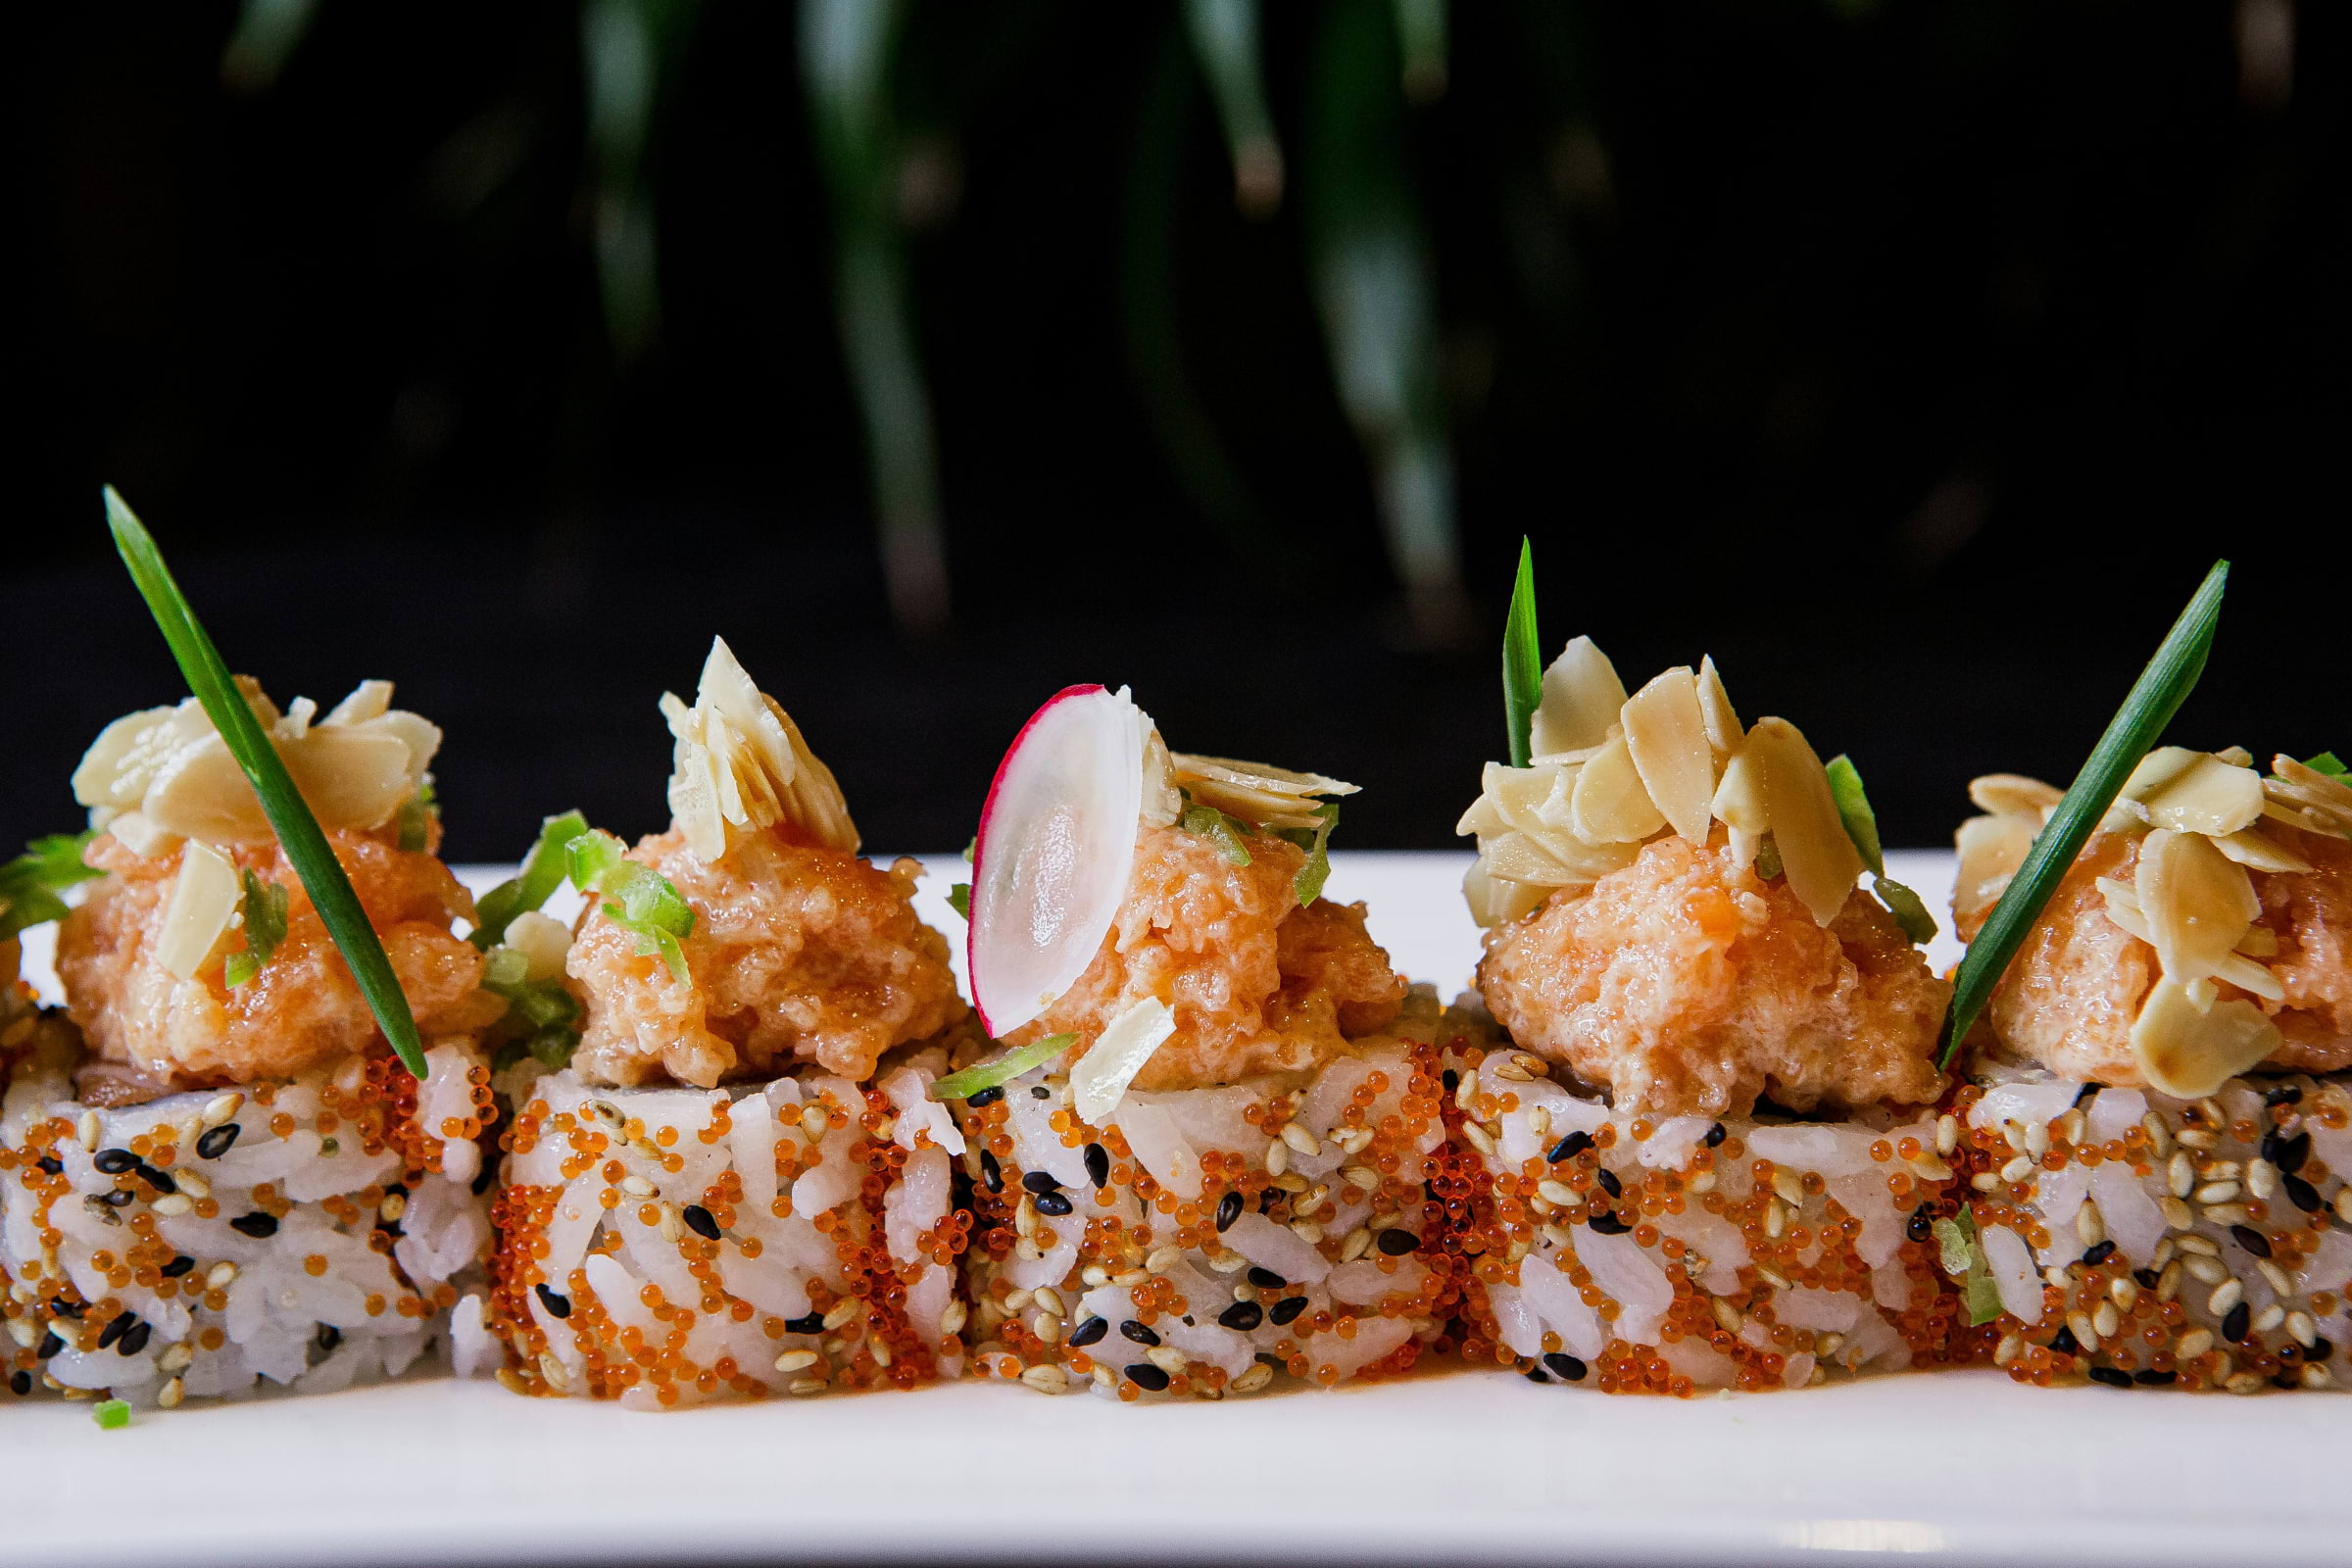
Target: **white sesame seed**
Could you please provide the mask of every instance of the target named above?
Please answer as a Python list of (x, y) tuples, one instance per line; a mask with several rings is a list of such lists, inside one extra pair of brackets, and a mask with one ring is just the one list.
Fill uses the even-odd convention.
[(1184, 1373), (1187, 1367), (1188, 1359), (1184, 1352), (1173, 1346), (1159, 1345), (1148, 1348), (1145, 1353), (1147, 1360), (1172, 1376)]
[(2116, 1307), (2129, 1311), (2136, 1301), (2138, 1291), (2137, 1283), (2128, 1275), (2119, 1275), (2109, 1284), (2109, 1295)]
[[(1047, 1313), (1057, 1315), (1064, 1313), (1065, 1305), (1059, 1294), (1050, 1286), (1039, 1286), (1032, 1293), (1032, 1302)], [(1162, 1269), (1169, 1265), (1156, 1265), (1155, 1270)]]
[(2211, 1239), (2194, 1233), (2178, 1237), (2178, 1246), (2180, 1252), (2215, 1257), (2220, 1256), (2218, 1245)]
[(170, 1345), (158, 1357), (159, 1369), (168, 1374), (177, 1373), (192, 1363), (195, 1351), (185, 1340)]
[(837, 1302), (825, 1314), (821, 1321), (825, 1331), (833, 1331), (858, 1318), (862, 1312), (862, 1303), (858, 1298), (852, 1297)]
[(2253, 1318), (2251, 1326), (2255, 1333), (2268, 1333), (2279, 1327), (2285, 1316), (2284, 1308), (2274, 1301)]
[(30, 1317), (21, 1317), (7, 1318), (7, 1328), (10, 1335), (21, 1348), (29, 1349), (38, 1342), (38, 1335), (34, 1321)]
[(1717, 1172), (1708, 1169), (1690, 1177), (1685, 1184), (1686, 1191), (1692, 1194), (1703, 1194), (1714, 1190), (1718, 1183)]
[(2232, 1180), (2207, 1182), (2199, 1187), (2192, 1196), (2196, 1202), (2207, 1205), (2228, 1203), (2239, 1198), (2243, 1190), (2239, 1182)]
[(1343, 1180), (1348, 1185), (1365, 1192), (1377, 1191), (1382, 1179), (1380, 1173), (1368, 1167), (1350, 1164), (1342, 1171)]
[(2025, 1154), (2038, 1162), (2048, 1152), (2050, 1143), (2049, 1129), (2046, 1123), (2036, 1122), (2027, 1127)]
[(2167, 1187), (2174, 1197), (2186, 1198), (2195, 1186), (2195, 1170), (2189, 1155), (2184, 1152), (2175, 1152), (2167, 1166)]
[(2023, 1348), (2023, 1339), (2017, 1334), (2012, 1332), (2004, 1335), (1996, 1346), (1993, 1358), (1996, 1367), (2006, 1367), (2016, 1359)]
[(1547, 1200), (1562, 1207), (1575, 1205), (1582, 1200), (1577, 1193), (1566, 1184), (1555, 1179), (1546, 1178), (1539, 1183), (1538, 1193)]
[(2196, 1327), (2180, 1337), (2176, 1349), (2177, 1358), (2184, 1361), (2194, 1359), (2211, 1349), (2215, 1337), (2211, 1330)]
[(1021, 1373), (1021, 1382), (1039, 1393), (1056, 1396), (1067, 1393), (1071, 1384), (1067, 1370), (1056, 1364), (1048, 1363), (1029, 1367)]
[(1947, 1112), (1938, 1118), (1935, 1143), (1935, 1149), (1939, 1155), (1949, 1155), (1956, 1151), (1960, 1131), (1957, 1116)]
[(787, 1373), (795, 1372), (815, 1364), (821, 1359), (815, 1351), (805, 1348), (796, 1348), (785, 1351), (775, 1358), (774, 1367), (775, 1371)]
[(208, 1180), (193, 1170), (181, 1170), (174, 1173), (175, 1184), (179, 1191), (194, 1199), (201, 1200), (213, 1196)]
[(1487, 1069), (1496, 1077), (1507, 1081), (1524, 1083), (1533, 1081), (1533, 1076), (1514, 1062), (1506, 1061)]
[(2223, 1386), (2232, 1395), (2247, 1396), (2261, 1393), (2267, 1386), (2267, 1381), (2259, 1375), (2251, 1372), (2241, 1372), (2230, 1377)]
[(664, 1202), (660, 1207), (656, 1229), (662, 1240), (673, 1244), (683, 1240), (686, 1233), (684, 1224), (678, 1208), (672, 1204)]
[(1110, 1278), (1109, 1273), (1098, 1264), (1090, 1264), (1082, 1272), (1082, 1281), (1091, 1288), (1100, 1287), (1108, 1283)]
[(1785, 1291), (1792, 1289), (1789, 1281), (1779, 1273), (1760, 1264), (1755, 1266), (1757, 1274), (1776, 1290)]
[(205, 1282), (208, 1290), (220, 1290), (224, 1288), (236, 1278), (239, 1271), (237, 1265), (231, 1261), (224, 1260), (216, 1264), (206, 1275)]
[(1281, 1133), (1281, 1140), (1298, 1154), (1312, 1156), (1321, 1153), (1321, 1145), (1309, 1130), (1294, 1121), (1284, 1124)]
[(1495, 1152), (1494, 1141), (1477, 1121), (1466, 1121), (1463, 1125), (1464, 1136), (1482, 1154), (1493, 1155)]
[(1245, 1370), (1228, 1385), (1230, 1392), (1237, 1394), (1251, 1393), (1263, 1388), (1270, 1382), (1274, 1374), (1273, 1366), (1264, 1362), (1255, 1362)]
[(799, 1118), (803, 1129), (811, 1139), (820, 1139), (830, 1128), (830, 1114), (821, 1103), (811, 1103), (804, 1107)]
[(2085, 1118), (2081, 1108), (2070, 1108), (2057, 1119), (2057, 1125), (2060, 1136), (2068, 1143), (2078, 1145), (2082, 1144)]
[(2168, 1194), (2160, 1201), (2160, 1207), (2168, 1225), (2174, 1230), (2184, 1231), (2190, 1230), (2195, 1224), (2195, 1214), (2182, 1200)]
[(2097, 1348), (2099, 1337), (2089, 1314), (2078, 1311), (2067, 1315), (2067, 1324), (2085, 1351)]
[(2206, 1129), (2185, 1128), (2177, 1135), (2177, 1141), (2185, 1148), (2207, 1152), (2216, 1146), (2218, 1139), (2214, 1133)]
[(1290, 1149), (1280, 1137), (1271, 1141), (1263, 1156), (1263, 1167), (1271, 1174), (1279, 1176), (1287, 1170)]
[(967, 1320), (968, 1310), (965, 1302), (960, 1299), (953, 1299), (943, 1311), (940, 1320), (940, 1330), (943, 1335), (954, 1335), (959, 1332)]
[(2216, 1316), (2224, 1316), (2242, 1299), (2244, 1295), (2242, 1282), (2230, 1277), (2212, 1292), (2207, 1304), (2209, 1312)]
[(1790, 1206), (1801, 1207), (1805, 1200), (1805, 1193), (1800, 1179), (1792, 1172), (1783, 1169), (1776, 1169), (1771, 1182), (1774, 1192)]
[(2026, 1152), (2026, 1134), (2023, 1124), (2015, 1118), (2008, 1118), (2001, 1123), (2001, 1131), (2004, 1139), (2014, 1152), (2021, 1153)]
[(2189, 1274), (2206, 1285), (2219, 1285), (2229, 1277), (2227, 1268), (2218, 1259), (2198, 1254), (2191, 1254), (2182, 1260)]
[(1721, 1297), (1709, 1297), (1712, 1313), (1719, 1325), (1728, 1332), (1738, 1334), (1745, 1324), (1745, 1318), (1732, 1302)]
[(653, 1183), (642, 1175), (631, 1173), (624, 1176), (619, 1185), (622, 1191), (634, 1197), (645, 1198), (654, 1196), (657, 1190)]
[(188, 1213), (194, 1207), (192, 1199), (180, 1193), (172, 1193), (156, 1199), (150, 1206), (156, 1213), (171, 1217)]
[(1997, 1190), (2001, 1184), (2000, 1178), (1993, 1172), (1979, 1172), (1971, 1177), (1971, 1186), (1978, 1191), (1989, 1193)]
[(1145, 1267), (1153, 1274), (1161, 1274), (1173, 1269), (1184, 1260), (1185, 1249), (1170, 1245), (1153, 1250), (1145, 1260)]
[(168, 1409), (175, 1408), (181, 1403), (184, 1396), (184, 1385), (179, 1377), (172, 1377), (158, 1393), (158, 1403), (161, 1408)]
[(1215, 1273), (1228, 1274), (1239, 1272), (1248, 1266), (1248, 1259), (1238, 1252), (1224, 1251), (1208, 1258), (1208, 1265)]
[(1348, 1262), (1360, 1257), (1371, 1246), (1371, 1232), (1367, 1227), (1359, 1226), (1348, 1234), (1343, 1243), (1341, 1262)]
[(2142, 1117), (2141, 1125), (2149, 1139), (2155, 1155), (2160, 1158), (2166, 1157), (2171, 1152), (2172, 1142), (2170, 1131), (2159, 1114), (2151, 1110)]
[(1320, 1224), (1305, 1220), (1295, 1220), (1289, 1225), (1289, 1229), (1301, 1240), (1311, 1245), (1318, 1244), (1324, 1239), (1324, 1229)]
[(1148, 1283), (1152, 1276), (1143, 1268), (1134, 1268), (1122, 1272), (1112, 1277), (1109, 1283), (1122, 1288), (1129, 1288)]
[(100, 1122), (94, 1111), (84, 1109), (77, 1122), (77, 1137), (84, 1150), (95, 1152), (100, 1134)]
[(2251, 1223), (2251, 1214), (2244, 1204), (2236, 1203), (2216, 1203), (2205, 1207), (2204, 1216), (2208, 1221), (2218, 1224), (2234, 1226)]
[(2326, 1365), (2318, 1363), (2307, 1363), (2302, 1367), (2299, 1377), (2304, 1387), (2313, 1390), (2325, 1389), (2332, 1384), (2331, 1370)]
[(2278, 1297), (2288, 1298), (2296, 1294), (2292, 1282), (2275, 1262), (2266, 1258), (2256, 1259), (2256, 1268)]
[(2332, 1201), (2332, 1206), (2337, 1217), (2352, 1224), (2352, 1183), (2348, 1183), (2337, 1192)]
[(1025, 1311), (1033, 1298), (1033, 1291), (1016, 1288), (1008, 1293), (1002, 1301), (1002, 1309), (1009, 1315)]
[(1787, 1221), (1787, 1210), (1777, 1198), (1766, 1201), (1764, 1216), (1764, 1227), (1768, 1237), (1778, 1239), (1784, 1232)]
[(2301, 1310), (2295, 1310), (2286, 1314), (2284, 1321), (2288, 1334), (2300, 1345), (2308, 1348), (2316, 1343), (2317, 1332), (2315, 1321), (2309, 1313)]
[(2276, 1196), (2279, 1185), (2278, 1167), (2269, 1160), (2258, 1158), (2249, 1162), (2246, 1169), (2246, 1184), (2248, 1193), (2256, 1200), (2267, 1200)]
[(2120, 1313), (2113, 1302), (2102, 1302), (2091, 1316), (2091, 1321), (2102, 1340), (2110, 1340), (2115, 1337), (2121, 1325)]
[(552, 1352), (542, 1352), (538, 1359), (539, 1369), (548, 1386), (559, 1394), (569, 1393), (569, 1379), (567, 1371), (563, 1362)]
[(830, 1384), (822, 1377), (811, 1377), (794, 1380), (787, 1385), (787, 1392), (792, 1395), (802, 1396), (817, 1394), (827, 1389)]
[(2013, 1185), (2024, 1182), (2035, 1169), (2034, 1161), (2021, 1154), (2005, 1163), (2000, 1169), (1999, 1174), (2002, 1180)]
[(2105, 1239), (2103, 1217), (2095, 1201), (2086, 1200), (2078, 1207), (2075, 1218), (2075, 1228), (2078, 1237), (2086, 1248), (2096, 1245)]

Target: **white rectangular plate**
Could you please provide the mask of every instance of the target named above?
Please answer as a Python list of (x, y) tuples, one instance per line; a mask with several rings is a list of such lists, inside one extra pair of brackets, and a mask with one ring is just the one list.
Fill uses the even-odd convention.
[[(1670, 1400), (1603, 1397), (1491, 1372), (1434, 1372), (1386, 1386), (1216, 1403), (1136, 1406), (970, 1383), (897, 1395), (640, 1414), (580, 1402), (520, 1399), (486, 1382), (421, 1381), (306, 1399), (266, 1399), (139, 1415), (125, 1431), (99, 1432), (85, 1403), (0, 1405), (0, 1561), (33, 1564), (660, 1560), (1504, 1562), (1775, 1563), (1838, 1553), (1972, 1561), (2169, 1564), (2341, 1560), (2352, 1542), (2352, 1401), (2323, 1396), (2189, 1396), (2090, 1388), (2034, 1391), (1991, 1371), (1892, 1378), (1788, 1394)], [(1457, 895), (1464, 856), (1337, 855), (1332, 895), (1370, 901), (1372, 928), (1400, 967), (1449, 993), (1465, 984), (1479, 950)], [(1950, 857), (1917, 853), (1889, 867), (1941, 908)], [(960, 862), (939, 857), (925, 890), (927, 915), (960, 933), (941, 901)], [(1958, 954), (1946, 935), (1934, 952), (1939, 970)]]

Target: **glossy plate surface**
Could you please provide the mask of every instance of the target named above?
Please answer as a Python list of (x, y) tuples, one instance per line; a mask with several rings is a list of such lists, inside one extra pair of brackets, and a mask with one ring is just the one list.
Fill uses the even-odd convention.
[[(1141, 1407), (972, 1383), (894, 1396), (647, 1415), (572, 1402), (517, 1399), (492, 1384), (436, 1381), (140, 1415), (125, 1431), (98, 1431), (85, 1404), (0, 1404), (0, 1561), (26, 1564), (758, 1560), (1005, 1562), (1780, 1562), (1883, 1556), (1960, 1561), (2174, 1564), (2341, 1560), (2352, 1538), (2352, 1400), (2337, 1396), (2195, 1397), (2091, 1388), (2034, 1392), (1989, 1372), (1891, 1378), (1791, 1394), (1671, 1401), (1605, 1398), (1487, 1372), (1428, 1375), (1382, 1387), (1247, 1401)], [(1478, 945), (1456, 893), (1466, 856), (1335, 855), (1334, 896), (1371, 901), (1373, 930), (1405, 971), (1454, 989), (1467, 978)], [(1896, 855), (1890, 870), (1941, 908), (1949, 856)], [(955, 934), (944, 891), (965, 868), (940, 856), (925, 886), (926, 914)]]

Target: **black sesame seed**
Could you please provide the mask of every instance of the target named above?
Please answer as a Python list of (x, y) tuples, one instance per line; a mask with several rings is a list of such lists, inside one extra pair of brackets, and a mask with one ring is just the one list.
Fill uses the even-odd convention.
[(163, 1277), (175, 1278), (188, 1272), (194, 1267), (196, 1259), (186, 1254), (177, 1254), (158, 1271)]
[(1035, 1195), (1032, 1200), (1038, 1212), (1049, 1217), (1063, 1217), (1073, 1212), (1073, 1206), (1069, 1197), (1059, 1192), (1049, 1192)]
[(2160, 1387), (2169, 1386), (2177, 1382), (2178, 1373), (2174, 1371), (2162, 1371), (2152, 1368), (2146, 1368), (2132, 1374), (2132, 1381), (2143, 1386), (2152, 1387)]
[(135, 1356), (143, 1352), (149, 1343), (152, 1333), (152, 1325), (143, 1320), (133, 1323), (122, 1336), (116, 1348), (119, 1354), (125, 1357)]
[(1542, 1368), (1529, 1368), (1522, 1374), (1529, 1382), (1541, 1385), (1547, 1385), (1550, 1380)]
[(698, 1204), (690, 1204), (682, 1207), (681, 1216), (688, 1227), (706, 1239), (714, 1241), (721, 1238), (721, 1230), (715, 1217), (708, 1207)]
[(1304, 1296), (1286, 1297), (1268, 1309), (1267, 1318), (1277, 1326), (1287, 1326), (1303, 1312), (1307, 1304), (1307, 1299)]
[(1237, 1191), (1228, 1191), (1220, 1200), (1215, 1210), (1214, 1225), (1217, 1232), (1224, 1233), (1242, 1214), (1245, 1206), (1242, 1194)]
[(993, 1153), (983, 1149), (980, 1153), (980, 1163), (983, 1183), (991, 1193), (1002, 1193), (1004, 1185), (1001, 1165)]
[(1441, 1084), (1446, 1094), (1450, 1097), (1459, 1089), (1459, 1075), (1454, 1069), (1445, 1068), (1441, 1075)]
[(2291, 1085), (2283, 1085), (2268, 1091), (2264, 1097), (2264, 1104), (2273, 1107), (2299, 1102), (2302, 1098), (2302, 1092), (2298, 1087)]
[(2279, 1348), (2277, 1353), (2281, 1361), (2290, 1364), (2296, 1361), (2302, 1354), (2301, 1347), (2291, 1341)]
[(121, 1208), (128, 1205), (133, 1200), (133, 1195), (126, 1190), (117, 1189), (102, 1195), (92, 1195), (98, 1201), (112, 1208)]
[(1108, 1183), (1110, 1171), (1110, 1159), (1106, 1148), (1098, 1142), (1086, 1146), (1083, 1154), (1083, 1161), (1090, 1181), (1097, 1190), (1104, 1188)]
[(2096, 1266), (2102, 1264), (2112, 1257), (2117, 1250), (2117, 1245), (2111, 1238), (2097, 1243), (2083, 1252), (2081, 1261), (2087, 1266)]
[(1376, 1245), (1382, 1253), (1393, 1256), (1410, 1255), (1420, 1246), (1420, 1238), (1409, 1231), (1398, 1228), (1389, 1228), (1380, 1232), (1376, 1238)]
[(544, 1307), (558, 1319), (567, 1318), (571, 1310), (571, 1303), (567, 1296), (558, 1293), (545, 1283), (539, 1283), (534, 1288), (536, 1296)]
[(1218, 1316), (1217, 1320), (1222, 1326), (1241, 1332), (1248, 1332), (1258, 1328), (1263, 1317), (1263, 1308), (1255, 1301), (1237, 1301)]
[(1599, 1186), (1612, 1198), (1622, 1197), (1622, 1183), (1616, 1175), (1605, 1167), (1598, 1167), (1595, 1172), (1595, 1179)]
[(2306, 1179), (2291, 1173), (2284, 1173), (2281, 1178), (2282, 1187), (2288, 1199), (2298, 1210), (2307, 1213), (2317, 1213), (2324, 1203), (2316, 1187)]
[(1593, 1146), (1593, 1140), (1590, 1134), (1581, 1130), (1573, 1130), (1557, 1142), (1546, 1155), (1547, 1160), (1554, 1162), (1570, 1159)]
[(487, 1159), (471, 1185), (471, 1193), (477, 1197), (482, 1196), (498, 1180), (500, 1165), (498, 1161)]
[(1120, 1322), (1119, 1329), (1122, 1336), (1135, 1343), (1149, 1347), (1158, 1346), (1162, 1341), (1153, 1329), (1138, 1320), (1130, 1319)]
[(1247, 1272), (1245, 1277), (1250, 1283), (1262, 1289), (1280, 1290), (1286, 1287), (1288, 1283), (1282, 1276), (1262, 1267), (1252, 1266)]
[(2331, 1358), (2334, 1348), (2331, 1341), (2324, 1337), (2315, 1337), (2314, 1343), (2305, 1350), (2305, 1359), (2310, 1362), (2326, 1362)]
[(2129, 1374), (2116, 1368), (2094, 1366), (2087, 1369), (2087, 1374), (2092, 1380), (2107, 1386), (2126, 1389), (2132, 1387), (2132, 1379)]
[(2308, 1158), (2311, 1149), (2311, 1138), (2309, 1132), (2304, 1132), (2280, 1142), (2275, 1154), (2267, 1154), (2282, 1173), (2291, 1174), (2300, 1170)]
[(2241, 1299), (2230, 1308), (2225, 1317), (2222, 1326), (2224, 1337), (2232, 1343), (2243, 1343), (2250, 1329), (2251, 1309), (2249, 1303)]
[(196, 1150), (200, 1156), (209, 1159), (220, 1158), (234, 1145), (241, 1131), (241, 1123), (227, 1122), (204, 1132), (197, 1141)]
[(96, 1348), (103, 1350), (116, 1345), (138, 1320), (134, 1313), (122, 1312), (108, 1321), (99, 1334)]
[(820, 1312), (811, 1312), (804, 1316), (786, 1320), (784, 1326), (788, 1332), (806, 1335), (815, 1335), (824, 1332), (824, 1314)]
[(1162, 1392), (1169, 1386), (1169, 1375), (1157, 1366), (1146, 1362), (1133, 1364), (1124, 1368), (1124, 1374), (1139, 1387), (1150, 1392)]
[(1929, 1241), (1933, 1234), (1933, 1203), (1922, 1203), (1907, 1217), (1905, 1230), (1907, 1238), (1912, 1241), (1922, 1243)]
[(1083, 1348), (1099, 1342), (1107, 1334), (1109, 1326), (1107, 1320), (1099, 1316), (1086, 1318), (1069, 1336), (1066, 1344), (1073, 1348)]
[(2135, 1282), (2144, 1289), (2154, 1290), (2161, 1281), (2161, 1273), (2153, 1268), (2142, 1268), (2133, 1271), (2132, 1276)]
[(1270, 1186), (1261, 1192), (1257, 1204), (1258, 1213), (1265, 1214), (1280, 1200), (1286, 1196), (1282, 1189)]
[(2298, 1387), (2298, 1380), (2292, 1373), (2284, 1372), (2274, 1376), (2270, 1381), (2273, 1387), (2282, 1390), (2292, 1390)]
[(2081, 1353), (2081, 1347), (2070, 1327), (2061, 1327), (2050, 1343), (2049, 1348), (2058, 1353), (2072, 1356)]
[(2272, 1244), (2263, 1233), (2249, 1225), (2234, 1224), (2230, 1228), (2232, 1239), (2244, 1250), (2260, 1258), (2270, 1258), (2273, 1254)]
[(141, 1163), (136, 1168), (136, 1174), (152, 1188), (163, 1195), (176, 1194), (177, 1185), (174, 1179), (166, 1172), (149, 1164)]
[(32, 1387), (32, 1380), (29, 1372), (21, 1370), (13, 1374), (10, 1380), (10, 1388), (19, 1396), (28, 1396)]
[(1003, 1086), (997, 1085), (981, 1089), (966, 1097), (965, 1103), (969, 1108), (981, 1108), (1002, 1101), (1004, 1097)]
[(1045, 1086), (1040, 1085), (1032, 1088), (1030, 1092), (1033, 1099), (1043, 1101), (1051, 1098), (1051, 1090)]
[(1025, 1173), (1021, 1179), (1023, 1188), (1035, 1196), (1058, 1191), (1062, 1185), (1047, 1171), (1033, 1170)]
[(65, 1343), (53, 1330), (45, 1333), (34, 1351), (36, 1359), (44, 1361), (53, 1357), (65, 1348)]
[(2094, 1083), (2084, 1083), (2078, 1092), (2073, 1102), (2074, 1107), (2078, 1108), (2084, 1104), (2097, 1093), (2100, 1086)]
[(100, 1172), (110, 1175), (124, 1174), (138, 1167), (141, 1162), (137, 1155), (127, 1150), (116, 1148), (98, 1151), (93, 1157), (93, 1164)]
[(53, 1156), (43, 1155), (36, 1160), (36, 1166), (45, 1173), (53, 1176), (63, 1174), (63, 1162)]
[(1611, 1210), (1602, 1210), (1592, 1214), (1589, 1223), (1592, 1229), (1603, 1235), (1620, 1235), (1628, 1233), (1632, 1228)]
[(57, 1315), (71, 1318), (79, 1321), (87, 1311), (88, 1303), (69, 1301), (62, 1298), (54, 1298), (49, 1304), (52, 1311)]
[(254, 1239), (267, 1239), (277, 1231), (279, 1223), (277, 1218), (266, 1212), (254, 1211), (228, 1221), (231, 1228)]
[(1712, 1124), (1702, 1140), (1703, 1146), (1712, 1149), (1721, 1145), (1728, 1136), (1728, 1129), (1723, 1123), (1717, 1122)]
[(340, 1329), (330, 1324), (320, 1323), (314, 1337), (314, 1342), (322, 1352), (331, 1354), (341, 1343), (342, 1333)]
[(1543, 1356), (1544, 1364), (1556, 1375), (1569, 1382), (1581, 1382), (1588, 1374), (1588, 1364), (1579, 1358), (1564, 1352), (1548, 1352)]

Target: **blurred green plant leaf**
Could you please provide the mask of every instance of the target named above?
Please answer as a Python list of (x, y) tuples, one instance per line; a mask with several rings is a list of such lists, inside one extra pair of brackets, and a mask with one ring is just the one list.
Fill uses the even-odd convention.
[(1269, 216), (1280, 207), (1285, 183), (1285, 163), (1267, 103), (1260, 65), (1260, 18), (1257, 0), (1184, 0), (1184, 20), (1193, 47), (1210, 85), (1232, 163), (1236, 208), (1252, 219)]

